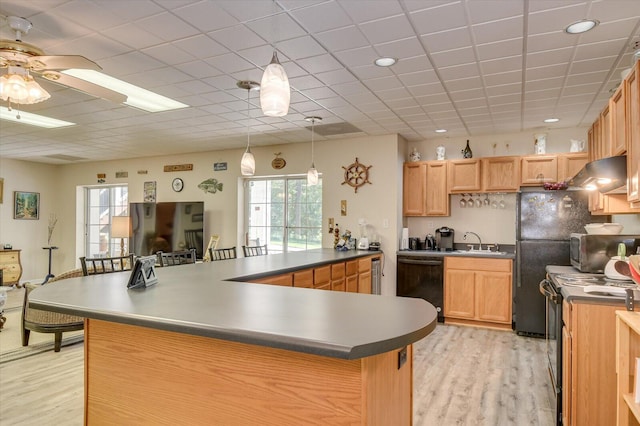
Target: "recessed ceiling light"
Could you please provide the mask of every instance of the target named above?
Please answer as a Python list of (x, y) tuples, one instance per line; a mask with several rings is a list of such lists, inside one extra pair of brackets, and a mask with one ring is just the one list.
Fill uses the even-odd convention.
[(374, 64), (381, 67), (388, 67), (393, 65), (397, 63), (397, 59), (389, 57), (381, 57), (383, 58), (379, 58), (374, 61)]
[(445, 129), (436, 129), (435, 132), (438, 133), (445, 133), (448, 131)]
[(592, 20), (584, 19), (571, 24), (565, 28), (565, 32), (572, 34), (578, 34), (583, 33), (590, 30), (599, 24), (599, 20)]
[(0, 119), (47, 128), (57, 128), (75, 125), (76, 123), (69, 122), (27, 112), (14, 110), (16, 109), (10, 110), (5, 107), (0, 107)]
[(127, 96), (127, 100), (124, 103), (130, 106), (135, 107), (150, 112), (157, 112), (183, 108), (190, 106), (128, 83), (94, 70), (78, 69), (69, 69), (61, 72), (69, 75), (112, 90), (118, 92)]
[(554, 123), (560, 121), (560, 119), (556, 118), (549, 118), (544, 120), (545, 123)]

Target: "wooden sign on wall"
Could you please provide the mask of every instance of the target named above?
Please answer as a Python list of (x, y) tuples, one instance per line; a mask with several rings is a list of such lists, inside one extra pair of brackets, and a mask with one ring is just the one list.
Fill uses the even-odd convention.
[(193, 164), (181, 164), (179, 165), (165, 165), (164, 168), (164, 172), (169, 172), (188, 171), (192, 171), (193, 169)]

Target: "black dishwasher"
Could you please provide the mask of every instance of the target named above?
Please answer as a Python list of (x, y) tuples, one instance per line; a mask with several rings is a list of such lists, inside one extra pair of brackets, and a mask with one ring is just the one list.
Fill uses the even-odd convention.
[(436, 308), (439, 322), (444, 322), (443, 301), (443, 285), (444, 257), (424, 255), (400, 255), (397, 256), (397, 296), (422, 298), (429, 302)]

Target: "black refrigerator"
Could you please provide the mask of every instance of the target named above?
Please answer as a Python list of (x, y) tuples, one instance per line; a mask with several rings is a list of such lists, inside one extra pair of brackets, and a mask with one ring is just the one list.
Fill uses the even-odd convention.
[(545, 337), (545, 297), (539, 292), (539, 283), (546, 277), (545, 265), (570, 265), (570, 233), (585, 233), (584, 224), (610, 221), (610, 216), (592, 216), (588, 210), (588, 193), (584, 191), (544, 191), (536, 188), (531, 190), (519, 192), (517, 198), (516, 260), (515, 305), (515, 329), (518, 335)]

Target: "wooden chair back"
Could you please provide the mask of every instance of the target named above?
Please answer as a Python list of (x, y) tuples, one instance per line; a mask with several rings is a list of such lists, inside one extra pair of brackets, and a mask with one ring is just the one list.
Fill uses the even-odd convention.
[(92, 258), (80, 257), (83, 274), (86, 276), (90, 275), (103, 274), (122, 271), (131, 270), (134, 264), (134, 254), (130, 254), (126, 256)]
[(172, 266), (184, 264), (195, 264), (196, 260), (196, 252), (195, 248), (193, 248), (188, 250), (172, 252), (165, 252), (161, 251), (157, 252), (158, 263), (160, 267), (168, 266)]
[(211, 261), (216, 261), (229, 259), (233, 259), (237, 258), (236, 248), (235, 246), (230, 248), (210, 249), (209, 250)]
[(244, 254), (245, 257), (249, 257), (267, 255), (268, 253), (267, 249), (267, 245), (262, 245), (260, 246), (242, 246)]

